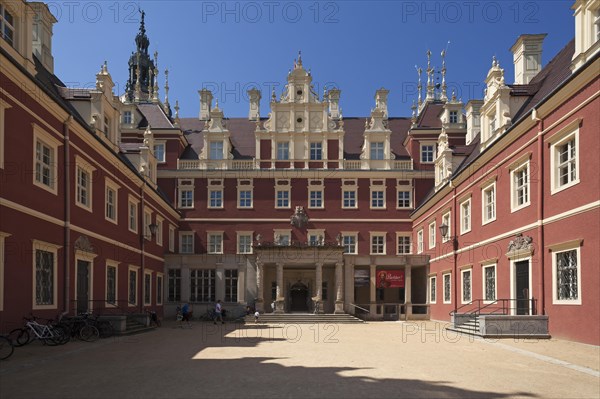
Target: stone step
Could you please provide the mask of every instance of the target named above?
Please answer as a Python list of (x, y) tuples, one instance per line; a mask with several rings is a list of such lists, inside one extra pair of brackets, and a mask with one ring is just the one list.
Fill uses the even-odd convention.
[[(259, 322), (262, 323), (364, 323), (364, 321), (351, 315), (345, 314), (333, 315), (335, 314), (320, 314), (316, 315), (312, 314), (264, 314), (259, 316)], [(246, 316), (244, 320), (247, 323), (255, 323), (254, 316)]]

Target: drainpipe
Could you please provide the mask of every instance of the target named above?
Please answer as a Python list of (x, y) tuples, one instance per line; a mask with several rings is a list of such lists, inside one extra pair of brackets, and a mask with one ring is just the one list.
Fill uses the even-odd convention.
[(141, 216), (141, 232), (140, 236), (141, 242), (141, 271), (140, 276), (137, 280), (140, 282), (139, 289), (139, 307), (140, 313), (143, 313), (144, 299), (144, 283), (145, 261), (145, 221), (145, 199), (144, 195), (146, 182), (144, 177), (142, 175), (141, 196), (141, 204), (140, 208)]
[[(458, 306), (458, 294), (457, 296), (458, 288), (457, 264), (458, 236), (457, 214), (456, 201), (456, 186), (454, 186), (452, 180), (450, 180), (449, 185), (453, 190), (453, 203), (452, 216), (453, 220), (451, 226), (454, 233), (450, 232), (451, 236), (453, 253), (453, 291), (454, 314), (456, 314)], [(442, 292), (443, 295), (443, 289)]]
[(544, 129), (544, 124), (543, 119), (537, 117), (537, 112), (535, 108), (533, 108), (531, 118), (537, 123), (538, 129), (537, 145), (539, 165), (538, 169), (539, 173), (539, 177), (537, 194), (538, 198), (537, 205), (537, 219), (539, 222), (537, 229), (539, 244), (540, 279), (539, 284), (539, 310), (543, 316), (545, 314), (545, 254), (544, 250), (545, 246), (543, 221), (544, 217), (544, 180), (545, 176), (544, 155), (544, 147), (543, 136), (541, 133)]
[(70, 180), (70, 135), (69, 130), (73, 119), (72, 115), (69, 115), (67, 119), (63, 123), (64, 149), (64, 160), (63, 164), (64, 170), (64, 246), (64, 271), (63, 294), (64, 303), (63, 306), (63, 312), (69, 312), (70, 298), (69, 294), (70, 292)]

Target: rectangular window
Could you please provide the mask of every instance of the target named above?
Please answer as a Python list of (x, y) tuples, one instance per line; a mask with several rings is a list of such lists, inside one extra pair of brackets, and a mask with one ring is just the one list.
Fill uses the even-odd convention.
[(465, 234), (471, 230), (471, 200), (469, 197), (469, 199), (461, 203), (460, 207), (461, 215), (461, 234)]
[(83, 168), (78, 166), (77, 171), (76, 200), (77, 204), (85, 208), (91, 209), (91, 174)]
[(152, 238), (152, 234), (150, 228), (151, 223), (152, 225), (152, 213), (149, 211), (144, 210), (144, 235), (145, 239), (149, 240)]
[(433, 144), (422, 144), (421, 147), (421, 163), (433, 163), (435, 158), (434, 156), (435, 148)]
[(579, 155), (578, 141), (579, 133), (578, 128), (573, 127), (574, 122), (578, 124), (581, 122), (577, 119), (564, 129), (568, 134), (559, 133), (557, 140), (554, 135), (550, 150), (551, 164), (551, 169), (552, 181), (551, 190), (552, 194), (558, 192), (579, 182), (578, 163), (579, 165)]
[(471, 282), (472, 276), (471, 269), (466, 269), (468, 270), (463, 270), (461, 271), (462, 279), (462, 303), (467, 303), (471, 302), (472, 289), (472, 280)]
[(118, 221), (117, 220), (117, 214), (116, 210), (117, 202), (117, 195), (116, 190), (107, 185), (105, 193), (105, 218), (114, 222)]
[(163, 303), (163, 276), (161, 275), (157, 275), (156, 282), (156, 304), (158, 305), (162, 305)]
[(397, 207), (400, 208), (410, 208), (411, 206), (411, 198), (410, 191), (406, 191), (402, 190), (397, 192)]
[(211, 141), (209, 144), (209, 159), (214, 160), (222, 160), (223, 158), (223, 142), (221, 141)]
[(511, 172), (511, 193), (512, 191), (511, 206), (513, 212), (529, 205), (530, 201), (529, 162), (527, 162)]
[(242, 208), (252, 208), (252, 191), (250, 190), (241, 190), (243, 191), (239, 191), (239, 207)]
[(386, 253), (385, 246), (385, 236), (386, 235), (382, 234), (371, 235), (371, 254), (384, 254)]
[(215, 302), (215, 276), (216, 274), (214, 269), (194, 269), (190, 271), (190, 302)]
[(423, 230), (419, 230), (417, 234), (417, 253), (422, 253), (424, 249), (424, 235)]
[(238, 254), (248, 254), (252, 253), (252, 234), (245, 234), (247, 233), (241, 234), (241, 232), (238, 236)]
[(277, 192), (276, 207), (279, 208), (288, 208), (290, 207), (289, 198), (289, 190), (278, 190)]
[(574, 248), (566, 250), (556, 251), (552, 253), (553, 259), (553, 288), (554, 292), (553, 299), (553, 303), (558, 304), (573, 304), (577, 305), (581, 304), (581, 288), (580, 283), (581, 279), (580, 252), (580, 248)]
[(371, 191), (371, 208), (378, 208), (382, 209), (385, 208), (385, 192), (383, 191), (378, 190), (376, 191)]
[(277, 145), (277, 160), (289, 160), (289, 143), (287, 142), (278, 142)]
[(122, 121), (123, 119), (123, 124), (132, 124), (133, 122), (132, 116), (132, 112), (130, 111), (124, 111)]
[(104, 118), (104, 134), (107, 139), (112, 140), (112, 134), (111, 129), (112, 121), (106, 115)]
[(225, 302), (238, 302), (238, 270), (233, 269), (225, 270)]
[(129, 221), (128, 226), (130, 231), (137, 233), (138, 229), (138, 206), (137, 202), (133, 202), (130, 200), (128, 204)]
[(408, 235), (398, 235), (397, 238), (397, 254), (399, 255), (410, 254), (411, 252), (411, 237)]
[(443, 302), (446, 303), (451, 303), (451, 274), (448, 273), (443, 275)]
[(431, 249), (435, 247), (436, 245), (436, 224), (435, 222), (431, 222), (428, 227), (429, 231), (429, 243), (428, 248)]
[(436, 280), (437, 280), (435, 276), (433, 276), (429, 278), (429, 301), (432, 305), (436, 303)]
[(209, 208), (222, 208), (223, 206), (223, 191), (221, 190), (210, 190), (209, 195)]
[(180, 232), (180, 253), (185, 254), (190, 254), (194, 253), (194, 234), (191, 232)]
[(287, 230), (275, 230), (274, 233), (274, 243), (277, 245), (285, 246), (289, 246), (290, 245), (291, 235), (291, 231)]
[(355, 190), (349, 191), (345, 190), (344, 192), (343, 190), (343, 208), (355, 208), (357, 207), (356, 196), (356, 192)]
[(115, 266), (107, 265), (106, 272), (106, 300), (107, 304), (116, 305), (117, 295), (117, 267)]
[(454, 124), (458, 123), (458, 112), (456, 111), (450, 111), (449, 114), (449, 123)]
[(442, 236), (442, 242), (446, 242), (450, 240), (450, 236), (452, 235), (451, 224), (451, 214), (452, 213), (448, 212), (442, 216), (442, 225), (448, 226), (447, 227), (447, 232), (445, 236)]
[(46, 186), (51, 189), (55, 189), (55, 177), (54, 172), (56, 152), (53, 148), (42, 141), (38, 139), (36, 143), (35, 182)]
[(168, 302), (181, 302), (181, 269), (168, 269)]
[(483, 267), (483, 283), (484, 301), (492, 302), (496, 300), (496, 267), (497, 266), (493, 265)]
[(151, 273), (145, 273), (144, 276), (144, 305), (151, 305), (151, 293), (152, 281), (152, 277)]
[(356, 235), (344, 235), (343, 238), (344, 253), (347, 254), (357, 254), (357, 240)]
[(55, 299), (56, 261), (56, 253), (54, 252), (37, 249), (35, 252), (35, 306), (54, 306), (56, 298)]
[(490, 185), (486, 187), (482, 190), (482, 219), (484, 224), (494, 221), (496, 218), (496, 184), (495, 182)]
[(370, 143), (370, 159), (373, 160), (383, 160), (384, 158), (384, 143), (382, 142), (374, 142)]
[(137, 269), (133, 269), (131, 268), (129, 269), (128, 284), (128, 302), (130, 306), (134, 306), (137, 305)]
[(15, 26), (14, 28), (15, 21), (13, 16), (6, 8), (3, 4), (0, 4), (0, 34), (5, 41), (11, 46), (14, 47), (15, 35)]
[(314, 142), (310, 143), (310, 160), (322, 160), (322, 143), (320, 142)]
[(156, 218), (156, 230), (155, 241), (157, 245), (162, 246), (163, 244), (163, 219), (161, 218), (157, 215)]
[(178, 208), (194, 208), (194, 181), (191, 179), (179, 179), (178, 182)]
[(155, 144), (154, 145), (154, 155), (158, 163), (164, 163), (166, 159), (165, 156), (165, 143), (157, 143)]
[(223, 253), (222, 242), (223, 238), (223, 234), (221, 233), (209, 233), (208, 236), (208, 253), (211, 254), (221, 254)]
[(574, 138), (563, 144), (556, 146), (557, 166), (557, 186), (564, 186), (576, 180), (577, 176), (575, 142)]
[(323, 206), (323, 192), (319, 190), (320, 191), (310, 191), (310, 197), (309, 208), (322, 208)]

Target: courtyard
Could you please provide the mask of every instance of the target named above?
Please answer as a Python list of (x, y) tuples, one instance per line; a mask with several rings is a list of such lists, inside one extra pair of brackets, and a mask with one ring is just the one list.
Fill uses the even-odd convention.
[(291, 397), (310, 397), (501, 398), (600, 398), (600, 347), (559, 340), (486, 340), (444, 331), (445, 323), (428, 322), (388, 322), (361, 324), (216, 325), (197, 322), (190, 328), (180, 328), (174, 323), (164, 323), (163, 327), (144, 334), (100, 340), (94, 343), (73, 342), (61, 347), (45, 347), (37, 343), (17, 349), (10, 359), (0, 363), (0, 397), (5, 398), (92, 398)]

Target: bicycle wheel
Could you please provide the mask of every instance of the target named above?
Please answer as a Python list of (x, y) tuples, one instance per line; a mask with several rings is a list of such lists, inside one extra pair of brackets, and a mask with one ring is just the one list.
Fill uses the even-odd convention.
[(14, 348), (10, 339), (6, 337), (2, 336), (0, 336), (0, 360), (4, 360), (11, 356), (14, 352)]
[(53, 327), (56, 336), (54, 339), (57, 343), (59, 345), (63, 345), (70, 341), (70, 332), (68, 328), (62, 325), (57, 325)]
[(27, 344), (31, 341), (30, 335), (27, 329), (23, 328), (18, 328), (20, 329), (15, 329), (10, 332), (9, 335), (11, 341), (15, 347), (19, 347), (23, 346)]
[(92, 342), (98, 339), (100, 335), (99, 330), (95, 327), (91, 325), (84, 325), (79, 332), (79, 338), (84, 341), (88, 342)]
[(98, 329), (100, 338), (108, 338), (113, 336), (115, 332), (114, 333), (114, 328), (112, 324), (109, 320), (105, 320), (101, 321), (98, 321), (96, 327)]

